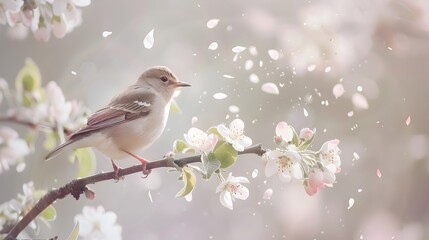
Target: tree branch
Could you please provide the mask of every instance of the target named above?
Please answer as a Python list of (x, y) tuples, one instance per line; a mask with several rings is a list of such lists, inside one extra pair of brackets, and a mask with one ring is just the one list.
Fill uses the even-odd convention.
[(5, 117), (0, 117), (0, 122), (9, 122), (25, 126), (35, 129), (38, 127), (38, 124), (30, 121), (27, 121), (21, 120), (13, 116), (9, 116)]
[[(62, 187), (58, 189), (54, 189), (45, 194), (25, 216), (14, 226), (5, 238), (7, 240), (15, 240), (19, 233), (45, 209), (57, 200), (62, 199), (68, 195), (72, 195), (77, 200), (79, 199), (81, 194), (88, 190), (87, 185), (103, 181), (115, 179), (115, 171), (110, 171), (112, 172), (101, 173), (84, 178), (73, 180)], [(266, 151), (262, 144), (258, 144), (247, 148), (243, 151), (238, 153), (239, 155), (244, 154), (255, 154), (262, 156)], [(148, 170), (164, 167), (170, 167), (171, 159), (161, 159), (163, 160), (154, 161), (147, 163), (146, 168)], [(201, 157), (197, 154), (196, 156), (186, 157), (180, 159), (174, 160), (174, 163), (181, 167), (182, 167), (190, 163), (201, 162)], [(120, 169), (118, 176), (119, 177), (142, 172), (142, 165), (136, 165), (128, 168)]]

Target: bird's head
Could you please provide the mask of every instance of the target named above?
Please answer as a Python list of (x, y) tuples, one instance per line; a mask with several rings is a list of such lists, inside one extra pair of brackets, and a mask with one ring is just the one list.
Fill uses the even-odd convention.
[(162, 66), (155, 66), (150, 68), (143, 72), (139, 79), (137, 83), (142, 85), (146, 85), (152, 88), (156, 91), (163, 95), (167, 100), (171, 99), (173, 95), (175, 90), (181, 87), (187, 87), (191, 86), (189, 83), (183, 82), (178, 81), (176, 76), (171, 70), (166, 67)]

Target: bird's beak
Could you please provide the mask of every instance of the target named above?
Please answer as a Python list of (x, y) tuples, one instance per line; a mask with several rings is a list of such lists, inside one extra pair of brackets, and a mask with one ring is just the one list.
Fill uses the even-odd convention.
[(191, 84), (184, 82), (176, 82), (174, 85), (173, 83), (174, 87), (190, 87), (191, 85)]

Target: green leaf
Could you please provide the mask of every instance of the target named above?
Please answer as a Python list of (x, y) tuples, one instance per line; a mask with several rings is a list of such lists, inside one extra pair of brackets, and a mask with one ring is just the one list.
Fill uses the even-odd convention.
[(173, 145), (173, 149), (174, 153), (195, 153), (195, 150), (189, 147), (185, 141), (181, 140), (176, 140)]
[(15, 81), (17, 91), (21, 94), (25, 92), (31, 92), (40, 88), (41, 84), (41, 75), (40, 71), (38, 67), (32, 59), (28, 58), (27, 58), (25, 62), (25, 64), (18, 73), (16, 79), (16, 83)]
[(204, 154), (201, 155), (201, 160), (203, 165), (204, 173), (205, 171), (204, 178), (205, 179), (209, 180), (213, 173), (221, 167), (221, 163), (216, 157), (214, 153), (209, 153), (208, 155)]
[(94, 174), (95, 168), (95, 156), (93, 152), (90, 148), (81, 148), (75, 150), (75, 155), (78, 161), (79, 167), (77, 175), (78, 178), (86, 177), (90, 175)]
[(238, 154), (236, 150), (233, 148), (231, 144), (225, 141), (221, 141), (217, 143), (217, 144), (214, 151), (215, 158), (221, 162), (220, 168), (226, 168), (230, 166), (235, 163)]
[(46, 132), (44, 143), (43, 141), (43, 146), (45, 150), (52, 150), (56, 145), (56, 136), (54, 132), (48, 132), (47, 134)]
[(184, 186), (176, 195), (176, 197), (183, 197), (187, 195), (192, 192), (193, 188), (195, 187), (196, 181), (196, 177), (194, 173), (193, 172), (192, 168), (186, 166), (182, 168), (182, 179), (185, 185)]
[(79, 222), (77, 221), (72, 231), (67, 239), (70, 240), (77, 240), (78, 238), (79, 231), (80, 229)]
[(43, 218), (48, 221), (52, 221), (56, 219), (56, 212), (55, 208), (51, 205), (50, 205), (40, 213), (39, 217)]
[(218, 138), (220, 140), (224, 139), (223, 138), (223, 137), (219, 132), (217, 129), (217, 127), (212, 127), (208, 129), (207, 132), (207, 133), (211, 134), (215, 134)]
[(181, 113), (182, 111), (180, 107), (178, 106), (177, 102), (173, 99), (170, 105), (170, 112)]
[(298, 146), (300, 141), (299, 137), (297, 133), (293, 127), (291, 125), (291, 127), (293, 131), (293, 135), (292, 144), (295, 144), (293, 145)]

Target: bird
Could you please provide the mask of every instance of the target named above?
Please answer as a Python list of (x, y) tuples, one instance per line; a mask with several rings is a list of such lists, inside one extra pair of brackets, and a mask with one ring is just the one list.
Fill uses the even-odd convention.
[(117, 95), (104, 107), (90, 115), (85, 126), (69, 135), (66, 141), (48, 153), (45, 159), (50, 160), (59, 154), (64, 151), (90, 147), (94, 148), (106, 156), (110, 158), (115, 174), (115, 179), (118, 179), (120, 169), (114, 161), (130, 157), (137, 159), (142, 164), (143, 172), (146, 176), (151, 172), (146, 170), (147, 160), (137, 155), (136, 152), (150, 145), (160, 137), (166, 125), (169, 114), (170, 105), (175, 91), (179, 88), (192, 86), (188, 83), (179, 81), (175, 74), (168, 68), (164, 66), (153, 66), (142, 73), (136, 82)]

